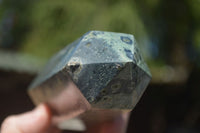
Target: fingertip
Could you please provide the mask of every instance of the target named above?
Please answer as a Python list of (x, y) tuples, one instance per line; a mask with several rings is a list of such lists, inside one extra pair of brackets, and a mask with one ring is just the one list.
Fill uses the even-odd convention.
[(32, 111), (25, 114), (21, 116), (18, 116), (18, 125), (21, 129), (23, 132), (24, 133), (33, 133), (44, 132), (50, 128), (51, 124), (51, 112), (47, 105), (46, 104), (42, 104), (40, 105)]
[(47, 105), (45, 104), (41, 104), (33, 110), (29, 112), (19, 115), (15, 115), (7, 117), (4, 121), (1, 128), (1, 133), (12, 133), (10, 132), (17, 133), (37, 133), (44, 132), (48, 131), (49, 128), (51, 128), (51, 112)]
[(32, 115), (36, 116), (35, 117), (35, 120), (39, 122), (41, 122), (41, 121), (45, 124), (43, 125), (47, 125), (51, 124), (51, 119), (52, 115), (50, 110), (48, 106), (46, 104), (42, 104), (40, 105), (35, 109), (33, 110)]
[(0, 133), (10, 133), (11, 132), (20, 133), (16, 127), (15, 124), (15, 116), (13, 115), (14, 116), (10, 116), (5, 119), (2, 124), (0, 129)]

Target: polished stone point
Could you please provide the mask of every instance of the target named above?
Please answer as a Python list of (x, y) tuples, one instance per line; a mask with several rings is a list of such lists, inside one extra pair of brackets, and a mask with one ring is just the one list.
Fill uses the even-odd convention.
[[(80, 38), (67, 46), (54, 56), (52, 58), (41, 73), (38, 76), (30, 87), (29, 91), (35, 103), (44, 102), (53, 97), (60, 88), (70, 80), (72, 80), (77, 87), (90, 104), (92, 108), (108, 109), (112, 109), (129, 110), (133, 109), (136, 104), (139, 100), (151, 79), (151, 75), (149, 70), (141, 55), (139, 48), (133, 35), (121, 33), (108, 32), (100, 31), (89, 31)], [(34, 93), (37, 93), (37, 96), (34, 96)]]

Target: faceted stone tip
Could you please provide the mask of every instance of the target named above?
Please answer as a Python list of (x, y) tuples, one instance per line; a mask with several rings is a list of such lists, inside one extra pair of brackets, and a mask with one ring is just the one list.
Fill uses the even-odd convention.
[[(133, 35), (121, 33), (108, 32), (100, 31), (89, 31), (80, 38), (68, 45), (54, 56), (52, 58), (48, 63), (44, 69), (38, 76), (34, 81), (30, 87), (29, 92), (35, 102), (36, 101), (41, 102), (46, 101), (52, 97), (54, 97), (54, 92), (61, 89), (65, 85), (72, 80), (75, 85), (76, 85), (87, 100), (93, 108), (112, 109), (118, 109), (127, 110), (133, 109), (136, 104), (139, 100), (151, 79), (151, 75), (149, 70), (141, 55), (141, 53)], [(40, 98), (38, 101), (38, 95), (37, 97), (36, 92), (40, 92)]]

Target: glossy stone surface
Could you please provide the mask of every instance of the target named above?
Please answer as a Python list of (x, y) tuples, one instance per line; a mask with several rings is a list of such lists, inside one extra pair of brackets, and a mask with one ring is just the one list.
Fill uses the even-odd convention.
[[(40, 85), (51, 84), (51, 88), (50, 90), (54, 89), (54, 91), (58, 89), (55, 82), (62, 82), (62, 84), (67, 83), (65, 79), (71, 78), (76, 85), (80, 90), (84, 96), (88, 101), (94, 108), (113, 109), (133, 109), (136, 104), (140, 98), (151, 79), (151, 75), (149, 70), (141, 55), (139, 49), (133, 36), (129, 34), (118, 33), (98, 31), (90, 31), (74, 42), (69, 45), (54, 56), (49, 62), (45, 68), (35, 80), (31, 86), (30, 91), (36, 88), (46, 89)], [(62, 80), (57, 81), (60, 73), (67, 73), (64, 79), (62, 75)], [(49, 98), (43, 92), (43, 97)], [(55, 81), (53, 83), (47, 81)]]

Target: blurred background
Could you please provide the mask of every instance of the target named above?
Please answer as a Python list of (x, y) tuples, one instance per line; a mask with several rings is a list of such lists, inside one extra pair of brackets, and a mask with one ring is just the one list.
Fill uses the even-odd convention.
[(6, 116), (30, 110), (34, 107), (26, 92), (27, 87), (40, 70), (47, 60), (55, 53), (90, 30), (98, 30), (129, 33), (134, 35), (149, 66), (153, 77), (149, 86), (140, 101), (132, 112), (127, 133), (200, 133), (200, 71), (200, 0), (83, 0), (59, 0), (55, 1), (45, 0), (0, 0), (0, 124)]

